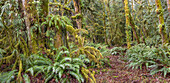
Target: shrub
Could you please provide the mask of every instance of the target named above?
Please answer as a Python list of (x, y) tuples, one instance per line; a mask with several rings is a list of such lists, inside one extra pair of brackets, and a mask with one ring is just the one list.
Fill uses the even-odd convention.
[[(69, 54), (69, 51), (60, 50), (55, 56), (54, 54), (54, 60), (44, 57), (40, 55), (34, 55), (33, 58), (34, 59), (33, 62), (33, 66), (26, 70), (26, 72), (30, 72), (32, 76), (33, 75), (35, 75), (36, 76), (41, 73), (41, 74), (45, 75), (45, 83), (49, 81), (49, 80), (53, 78), (57, 82), (67, 82), (71, 81), (68, 79), (73, 77), (75, 78), (80, 82), (78, 83), (84, 82), (84, 76), (87, 79), (91, 79), (91, 81), (95, 82), (95, 79), (93, 74), (87, 69), (86, 64), (84, 64), (85, 61), (89, 62), (88, 61), (87, 59), (79, 58), (71, 58)], [(67, 56), (67, 57), (64, 56), (68, 55)]]
[(140, 45), (136, 45), (127, 50), (126, 55), (127, 60), (128, 58), (129, 63), (130, 64), (126, 66), (133, 68), (131, 69), (138, 68), (142, 69), (142, 66), (146, 66), (147, 70), (148, 68), (152, 68), (152, 70), (150, 72), (152, 75), (156, 73), (161, 71), (162, 72), (164, 73), (164, 77), (166, 77), (167, 73), (170, 73), (170, 45), (165, 45), (163, 46), (159, 45), (159, 47), (155, 48), (157, 47), (150, 47), (143, 44), (138, 44)]

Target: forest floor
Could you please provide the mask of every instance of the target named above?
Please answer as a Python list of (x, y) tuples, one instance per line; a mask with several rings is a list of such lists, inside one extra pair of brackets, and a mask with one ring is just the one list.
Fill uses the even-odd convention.
[(110, 60), (111, 67), (107, 67), (98, 69), (97, 68), (95, 69), (91, 69), (94, 70), (96, 72), (95, 76), (97, 83), (170, 83), (170, 75), (167, 76), (167, 78), (164, 78), (162, 74), (161, 76), (161, 73), (159, 73), (155, 75), (150, 75), (148, 71), (144, 67), (142, 70), (138, 69), (134, 69), (132, 70), (131, 68), (127, 68), (126, 66), (128, 63), (121, 60), (120, 57), (121, 56), (113, 55), (111, 56), (106, 56), (105, 58), (111, 59)]
[[(159, 73), (154, 75), (150, 75), (150, 74), (146, 69), (146, 68), (141, 69), (143, 70), (138, 69), (134, 69), (132, 70), (131, 68), (127, 68), (126, 66), (128, 63), (129, 62), (125, 62), (120, 59), (121, 57), (122, 56), (115, 55), (111, 55), (109, 56), (105, 56), (106, 59), (107, 57), (110, 61), (110, 63), (111, 67), (110, 68), (107, 64), (103, 66), (106, 66), (102, 68), (90, 68), (91, 71), (95, 71), (95, 76), (97, 83), (170, 83), (170, 75), (168, 75), (165, 79), (161, 73)], [(44, 83), (44, 79), (42, 79), (42, 75), (37, 76), (39, 77), (31, 77), (31, 79), (32, 83)], [(77, 83), (79, 82), (74, 79), (73, 78), (71, 83)], [(51, 83), (55, 83), (54, 79), (52, 79), (52, 80), (48, 82)]]

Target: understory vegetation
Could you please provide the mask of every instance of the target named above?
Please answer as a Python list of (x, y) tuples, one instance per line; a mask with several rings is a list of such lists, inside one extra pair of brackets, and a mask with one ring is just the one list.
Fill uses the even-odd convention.
[[(170, 79), (170, 9), (170, 0), (0, 0), (0, 83), (75, 83), (95, 83), (99, 82), (96, 78), (101, 71), (108, 71), (107, 68), (112, 68), (114, 73), (114, 65), (118, 64), (112, 64), (113, 60), (110, 57), (116, 56), (118, 60), (124, 64), (127, 63), (124, 68), (136, 70), (134, 69), (145, 70), (152, 76), (161, 73), (161, 76), (166, 79)], [(110, 77), (116, 78), (119, 75)], [(99, 71), (95, 71), (96, 68)], [(109, 83), (107, 81), (103, 83)]]

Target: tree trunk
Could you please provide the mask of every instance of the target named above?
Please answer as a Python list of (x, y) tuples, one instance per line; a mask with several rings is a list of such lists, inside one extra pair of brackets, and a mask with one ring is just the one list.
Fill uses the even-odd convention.
[(132, 28), (135, 39), (136, 38), (138, 45), (140, 42), (138, 36), (138, 35), (135, 28), (135, 24), (132, 17), (130, 13), (129, 14), (130, 24)]
[(31, 36), (30, 27), (31, 29), (30, 24), (30, 20), (29, 20), (31, 16), (30, 15), (28, 7), (28, 3), (27, 5), (28, 1), (26, 0), (22, 0), (22, 2), (24, 13), (25, 22), (28, 35), (28, 44), (30, 51), (32, 47), (31, 42)]
[(126, 23), (126, 36), (127, 48), (130, 48), (131, 47), (130, 40), (131, 42), (131, 38), (130, 37), (132, 36), (130, 36), (131, 32), (130, 28), (131, 30), (130, 25), (129, 12), (130, 12), (129, 9), (128, 4), (128, 0), (124, 0), (125, 7), (125, 11)]
[[(82, 17), (81, 13), (80, 0), (73, 0), (74, 3), (75, 15), (80, 14)], [(79, 16), (76, 20), (77, 25), (78, 29), (81, 29), (82, 27), (82, 18), (80, 17)]]
[(162, 45), (166, 43), (167, 43), (167, 38), (165, 26), (164, 21), (163, 13), (163, 9), (161, 3), (161, 1), (160, 0), (156, 0), (156, 4), (157, 8), (156, 11), (159, 17), (159, 30), (162, 40)]
[(43, 4), (41, 4), (42, 12), (41, 11), (40, 16), (44, 16), (42, 15), (47, 16), (49, 12), (49, 5), (48, 7), (49, 0), (41, 0), (39, 1)]
[[(106, 11), (108, 15), (107, 8), (108, 6), (109, 9), (109, 5), (108, 2), (103, 2), (103, 23), (104, 27), (103, 25), (104, 32), (105, 42), (108, 46), (109, 45), (107, 40), (106, 27), (107, 26), (106, 23), (106, 16), (105, 11)], [(107, 5), (106, 4), (107, 7), (105, 7), (105, 5), (106, 3)]]

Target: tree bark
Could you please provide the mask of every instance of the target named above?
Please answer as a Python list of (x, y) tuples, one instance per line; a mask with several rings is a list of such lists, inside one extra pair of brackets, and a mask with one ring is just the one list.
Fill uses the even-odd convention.
[[(75, 15), (80, 14), (81, 14), (81, 13), (80, 0), (73, 0), (74, 3)], [(79, 16), (76, 20), (77, 25), (78, 29), (81, 29), (82, 27), (82, 18), (80, 17)]]
[(27, 5), (28, 1), (26, 0), (22, 0), (23, 9), (24, 11), (24, 15), (26, 27), (27, 32), (28, 36), (28, 44), (30, 51), (32, 47), (31, 42), (31, 34), (30, 27), (31, 29), (30, 24), (30, 19), (29, 21), (30, 17), (28, 6), (28, 3)]
[(163, 9), (161, 3), (161, 1), (159, 0), (155, 0), (156, 2), (157, 9), (156, 10), (157, 13), (159, 18), (159, 30), (162, 40), (162, 45), (166, 43), (167, 43), (167, 38), (165, 26), (163, 14)]
[(136, 38), (138, 45), (140, 42), (138, 36), (138, 35), (135, 28), (135, 24), (132, 17), (130, 13), (129, 12), (130, 24), (131, 25), (133, 32), (135, 38)]
[(125, 11), (126, 23), (126, 36), (127, 48), (130, 48), (131, 46), (130, 42), (131, 40), (131, 39), (130, 36), (131, 38), (130, 33), (131, 35), (130, 24), (129, 13), (130, 13), (128, 5), (128, 0), (124, 0), (125, 7)]

